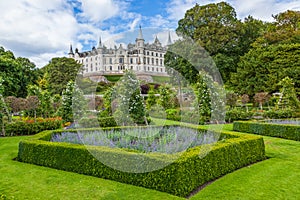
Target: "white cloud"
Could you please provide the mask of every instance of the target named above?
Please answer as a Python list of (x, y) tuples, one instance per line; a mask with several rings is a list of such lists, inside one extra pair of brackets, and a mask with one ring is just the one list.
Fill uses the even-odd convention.
[(170, 26), (170, 20), (166, 18), (161, 15), (155, 15), (154, 17), (150, 18), (150, 26), (153, 27), (159, 27), (166, 28)]
[[(227, 0), (227, 2), (234, 7), (236, 11), (239, 18), (242, 19), (250, 15), (254, 17), (266, 21), (273, 21), (272, 15), (280, 13), (285, 11), (289, 9), (292, 10), (300, 10), (300, 0), (246, 0), (248, 1), (240, 0)], [(195, 6), (196, 2), (200, 5), (205, 5), (211, 3), (217, 3), (222, 1), (220, 0), (171, 0), (168, 4), (167, 9), (166, 9), (169, 15), (168, 18), (172, 20), (177, 21), (183, 18), (187, 10)]]
[(61, 0), (46, 1), (41, 3), (39, 0), (26, 0), (24, 1), (14, 0), (8, 1), (0, 1), (0, 6), (1, 10), (0, 15), (0, 45), (2, 45), (16, 53), (17, 56), (24, 56), (28, 57), (41, 54), (52, 52), (52, 53), (60, 51), (66, 47), (70, 42), (74, 41), (79, 28), (75, 18), (73, 16), (71, 8)]
[(236, 10), (238, 14), (239, 18), (244, 18), (248, 16), (248, 15), (252, 15), (255, 19), (256, 18), (266, 21), (273, 21), (272, 14), (274, 15), (287, 10), (299, 10), (300, 8), (300, 0), (290, 0), (286, 1), (284, 0), (280, 1), (276, 0), (253, 0), (249, 1), (231, 0), (233, 1), (229, 1)]
[(50, 53), (46, 53), (36, 54), (32, 56), (29, 57), (30, 60), (34, 62), (37, 66), (44, 66), (48, 64), (51, 59), (52, 58), (56, 57), (60, 57), (67, 56), (63, 51), (56, 51), (58, 52)]
[(82, 12), (81, 16), (90, 21), (95, 22), (103, 21), (104, 20), (112, 17), (116, 15), (117, 15), (120, 10), (119, 6), (120, 2), (117, 2), (113, 0), (80, 0), (83, 13)]
[(183, 18), (187, 10), (190, 9), (196, 5), (197, 2), (200, 5), (205, 5), (210, 3), (214, 3), (221, 2), (221, 0), (206, 0), (202, 1), (196, 0), (171, 0), (168, 4), (167, 8), (166, 10), (169, 15), (169, 19), (177, 21)]
[(139, 22), (140, 24), (141, 18), (142, 17), (137, 17), (139, 18), (135, 18), (132, 22), (132, 23), (129, 24), (129, 31), (134, 31), (138, 24)]
[[(87, 44), (94, 40), (96, 47), (100, 35), (103, 39), (112, 37), (111, 30), (102, 31), (99, 26), (102, 20), (115, 16), (119, 9), (119, 5), (125, 5), (112, 0), (81, 0), (81, 7), (84, 16), (96, 21), (97, 23), (92, 22), (80, 23), (77, 20), (73, 8), (74, 4), (68, 4), (65, 0), (53, 0), (49, 1), (33, 0), (11, 0), (9, 1), (0, 1), (0, 46), (4, 46), (5, 48), (14, 52), (16, 56), (27, 57), (32, 59), (38, 67), (43, 67), (43, 64), (48, 62), (54, 56), (60, 57), (65, 56), (69, 49), (69, 44), (72, 43), (74, 48), (78, 48), (81, 52), (84, 44), (79, 44), (80, 40)], [(75, 4), (80, 5), (78, 0)]]
[[(27, 57), (32, 59), (38, 67), (42, 67), (53, 57), (59, 57), (67, 55), (70, 43), (73, 43), (73, 51), (76, 47), (81, 51), (88, 47), (97, 46), (99, 37), (109, 46), (115, 45), (118, 40), (126, 43), (134, 41), (136, 34), (135, 32), (139, 25), (145, 22), (151, 27), (155, 27), (161, 30), (144, 33), (145, 38), (151, 38), (152, 43), (152, 33), (158, 33), (158, 37), (164, 45), (167, 40), (167, 33), (166, 29), (175, 29), (177, 26), (177, 21), (184, 17), (185, 12), (197, 4), (204, 5), (210, 3), (221, 2), (213, 0), (169, 0), (166, 10), (167, 16), (163, 17), (164, 13), (153, 16), (143, 16), (143, 13), (138, 13), (128, 9), (130, 3), (134, 5), (134, 1), (130, 0), (123, 1), (119, 0), (73, 0), (71, 3), (64, 0), (53, 0), (49, 1), (35, 0), (13, 0), (7, 1), (1, 0), (0, 5), (0, 45), (14, 52), (16, 56)], [(272, 20), (271, 15), (290, 9), (300, 9), (300, 0), (253, 0), (249, 1), (233, 0), (227, 0), (231, 5), (235, 7), (239, 17), (243, 18), (249, 15), (265, 20)], [(129, 32), (125, 34), (116, 35), (120, 30)], [(74, 6), (82, 12), (78, 13), (74, 13)], [(176, 39), (176, 35), (172, 34), (172, 39)], [(113, 21), (109, 21), (112, 17)]]

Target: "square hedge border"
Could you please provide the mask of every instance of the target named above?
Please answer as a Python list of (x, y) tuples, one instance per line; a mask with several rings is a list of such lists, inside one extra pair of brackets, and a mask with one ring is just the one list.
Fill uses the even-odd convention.
[(300, 126), (298, 125), (284, 124), (277, 124), (264, 122), (246, 121), (237, 121), (233, 123), (233, 130), (235, 131), (249, 133), (267, 136), (275, 137), (292, 140), (299, 141), (300, 141)]
[[(227, 139), (216, 142), (204, 158), (199, 157), (199, 153), (204, 145), (191, 148), (184, 152), (176, 161), (161, 169), (154, 171), (143, 173), (129, 173), (116, 170), (105, 165), (96, 159), (87, 149), (84, 145), (55, 142), (50, 142), (51, 135), (65, 131), (45, 131), (36, 135), (32, 138), (19, 142), (18, 160), (24, 162), (53, 168), (112, 180), (165, 192), (181, 197), (185, 197), (200, 186), (219, 177), (234, 171), (245, 166), (265, 159), (265, 148), (263, 138), (259, 136), (254, 136), (246, 134), (240, 134), (228, 131), (222, 131), (220, 138)], [(139, 153), (99, 146), (91, 148), (100, 153), (104, 153), (109, 156), (113, 156), (117, 159), (126, 159)], [(150, 158), (154, 163), (157, 161), (168, 160), (168, 155), (163, 156), (157, 153), (152, 153), (144, 155)], [(197, 129), (200, 131), (207, 131), (202, 129)], [(95, 129), (84, 129), (87, 130), (97, 130)]]

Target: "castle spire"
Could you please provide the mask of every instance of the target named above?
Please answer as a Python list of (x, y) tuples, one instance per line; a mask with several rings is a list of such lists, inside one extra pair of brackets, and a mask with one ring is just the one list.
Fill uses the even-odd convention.
[(171, 45), (172, 43), (170, 31), (169, 30), (168, 37), (167, 45)]
[(74, 55), (72, 47), (72, 44), (70, 44), (70, 50), (68, 54), (70, 55)]
[(156, 35), (154, 43), (160, 43), (158, 39), (157, 35)]
[(139, 33), (137, 39), (142, 40), (144, 40), (141, 26), (140, 24), (139, 29)]
[(101, 35), (99, 38), (98, 48), (102, 48), (102, 44)]

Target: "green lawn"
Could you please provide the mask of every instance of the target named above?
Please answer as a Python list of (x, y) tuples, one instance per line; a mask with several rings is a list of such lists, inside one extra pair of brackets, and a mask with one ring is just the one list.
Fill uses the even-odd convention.
[[(264, 137), (266, 148), (266, 153), (269, 159), (264, 161), (244, 168), (236, 171), (221, 178), (216, 181), (191, 198), (192, 200), (203, 199), (300, 199), (300, 142), (289, 140), (280, 139), (278, 138)], [(223, 129), (232, 130), (232, 125), (226, 125)]]
[[(10, 137), (0, 139), (0, 197), (3, 193), (7, 198), (22, 199), (160, 199), (180, 199), (180, 198), (164, 193), (107, 180), (68, 172), (61, 171), (49, 168), (22, 163), (11, 160), (17, 156), (18, 141), (29, 137)], [(275, 138), (264, 137), (266, 146), (266, 152), (269, 159), (264, 161), (244, 168), (223, 177), (214, 182), (192, 197), (191, 199), (300, 199), (300, 142)], [(232, 130), (232, 125), (225, 125), (223, 128), (227, 130)]]
[(180, 199), (180, 198), (164, 193), (156, 191), (112, 181), (78, 174), (69, 172), (61, 171), (49, 168), (22, 163), (11, 160), (17, 156), (17, 154), (19, 141), (29, 137), (9, 137), (0, 139), (0, 200), (2, 194), (9, 198), (24, 200), (22, 199), (52, 199), (70, 199), (74, 200), (81, 199), (105, 199), (109, 200), (114, 199), (151, 199), (156, 200), (167, 199)]

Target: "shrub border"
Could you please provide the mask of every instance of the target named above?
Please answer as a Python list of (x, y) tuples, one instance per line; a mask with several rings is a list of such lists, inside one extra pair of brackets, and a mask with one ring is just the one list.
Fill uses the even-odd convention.
[[(183, 153), (178, 160), (162, 169), (145, 173), (129, 173), (116, 170), (109, 167), (103, 164), (92, 156), (85, 146), (74, 144), (49, 142), (52, 135), (63, 131), (45, 131), (36, 135), (31, 138), (20, 142), (19, 145), (18, 160), (24, 162), (82, 174), (89, 175), (152, 189), (172, 194), (177, 196), (184, 197), (188, 196), (193, 190), (206, 183), (242, 167), (265, 159), (265, 148), (263, 138), (258, 136), (252, 136), (247, 134), (243, 135), (227, 131), (223, 131), (221, 137), (225, 136), (229, 139), (218, 141), (207, 154), (204, 158), (200, 158), (199, 153), (204, 146), (198, 146), (190, 149)], [(119, 159), (125, 159), (138, 153), (133, 152), (123, 151), (119, 149), (114, 149), (106, 147), (91, 147), (99, 152), (112, 155)], [(150, 158), (161, 163), (162, 159), (161, 154), (154, 153), (145, 155)], [(169, 155), (164, 155), (162, 160), (167, 160)]]
[(233, 130), (235, 131), (249, 133), (267, 136), (275, 137), (293, 140), (298, 141), (300, 141), (300, 126), (298, 125), (281, 124), (277, 124), (262, 122), (246, 121), (248, 122), (242, 121), (237, 121), (233, 123)]

